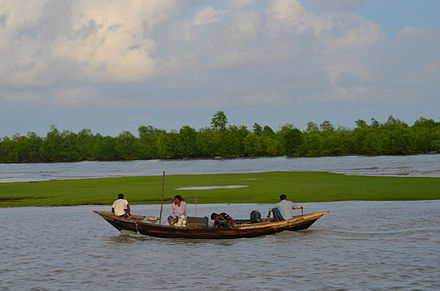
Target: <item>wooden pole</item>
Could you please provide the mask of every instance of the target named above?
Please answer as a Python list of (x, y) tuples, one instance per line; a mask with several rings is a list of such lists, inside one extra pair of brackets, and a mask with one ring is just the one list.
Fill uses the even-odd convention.
[(197, 211), (197, 194), (195, 194), (195, 219), (196, 225), (195, 223), (196, 229), (198, 224)]
[(165, 171), (163, 171), (163, 176), (162, 191), (161, 206), (160, 213), (160, 217), (159, 224), (161, 224), (162, 218), (163, 206), (164, 196), (164, 192), (165, 176)]

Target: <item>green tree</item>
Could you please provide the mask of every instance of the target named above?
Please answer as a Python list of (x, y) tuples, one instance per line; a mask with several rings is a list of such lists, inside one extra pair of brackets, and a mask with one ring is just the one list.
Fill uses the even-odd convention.
[(281, 143), (280, 142), (276, 135), (263, 134), (261, 138), (263, 148), (265, 157), (266, 156), (271, 156), (273, 157), (282, 155)]
[(324, 131), (334, 131), (334, 127), (330, 121), (326, 120), (324, 120), (320, 125), (321, 130)]
[(0, 143), (0, 162), (7, 162), (9, 163), (14, 162), (18, 162), (18, 158), (16, 154), (13, 149), (14, 149), (14, 142), (8, 137), (3, 137)]
[(309, 122), (308, 121), (307, 126), (306, 132), (310, 134), (311, 133), (315, 133), (319, 132), (319, 128), (317, 124), (313, 122)]
[[(234, 158), (239, 157), (244, 150), (242, 150), (242, 140), (244, 140), (242, 130), (244, 129), (235, 126), (231, 126), (228, 130), (220, 131), (217, 137), (218, 139), (218, 147), (219, 151), (218, 152), (221, 157), (228, 158)], [(247, 134), (247, 130), (245, 130)]]
[(250, 133), (245, 137), (244, 144), (244, 155), (248, 157), (264, 156), (265, 154), (263, 147), (262, 141), (260, 135), (258, 135), (254, 133)]
[(219, 112), (215, 113), (211, 121), (211, 125), (213, 129), (220, 130), (226, 130), (227, 122), (228, 124), (227, 118), (224, 112), (222, 111), (217, 111)]
[(94, 135), (92, 133), (91, 129), (82, 129), (77, 135), (77, 146), (78, 160), (93, 160), (92, 154), (92, 150), (95, 143), (96, 143), (96, 139)]
[(43, 150), (44, 160), (47, 162), (59, 162), (64, 161), (63, 158), (63, 136), (56, 126), (52, 125), (50, 127), (50, 131), (46, 134), (46, 138), (44, 140), (43, 146)]
[(157, 144), (159, 158), (164, 159), (182, 158), (182, 149), (178, 139), (178, 134), (173, 131), (169, 132), (171, 133), (161, 132), (158, 137)]
[(263, 134), (263, 129), (258, 123), (254, 123), (253, 128), (253, 132), (254, 134), (259, 136)]
[(97, 133), (96, 140), (91, 151), (91, 154), (94, 159), (101, 161), (110, 161), (121, 160), (122, 158), (116, 149), (116, 143), (117, 145), (116, 138), (115, 138), (108, 136), (103, 137)]
[(32, 162), (42, 162), (42, 142), (43, 144), (42, 138), (38, 137), (35, 132), (28, 132), (27, 136), (21, 136), (17, 134), (13, 135), (13, 140), (15, 144), (15, 149), (17, 160), (17, 162), (23, 162), (27, 163)]
[(119, 156), (124, 160), (133, 160), (137, 158), (136, 154), (139, 152), (138, 144), (136, 140), (136, 138), (131, 132), (127, 131), (123, 131), (116, 139), (115, 148), (118, 153), (118, 157)]
[(263, 135), (267, 136), (271, 136), (271, 137), (275, 135), (275, 133), (272, 129), (271, 127), (266, 125), (265, 127), (264, 125), (263, 131)]
[(197, 137), (197, 147), (200, 153), (200, 157), (212, 158), (217, 156), (219, 155), (218, 150), (220, 139), (219, 137), (220, 135), (218, 131), (211, 128), (203, 128), (199, 130)]
[(302, 146), (304, 139), (302, 133), (299, 129), (293, 127), (293, 125), (288, 123), (283, 126), (282, 126), (280, 131), (278, 133), (280, 137), (281, 141), (282, 149), (285, 155), (290, 156), (298, 156), (299, 154), (299, 150)]
[(317, 132), (312, 132), (312, 133), (305, 135), (305, 140), (302, 149), (303, 154), (306, 156), (313, 157), (317, 157), (321, 155), (322, 155), (321, 148), (321, 135)]
[(148, 126), (141, 126), (138, 128), (139, 138), (139, 157), (142, 159), (151, 159), (158, 158), (157, 147), (157, 142), (159, 134), (162, 132), (164, 133), (165, 131), (157, 129), (150, 125)]
[(185, 126), (180, 129), (179, 135), (182, 151), (182, 154), (184, 158), (193, 158), (198, 156), (197, 143), (197, 134), (196, 130), (188, 126)]

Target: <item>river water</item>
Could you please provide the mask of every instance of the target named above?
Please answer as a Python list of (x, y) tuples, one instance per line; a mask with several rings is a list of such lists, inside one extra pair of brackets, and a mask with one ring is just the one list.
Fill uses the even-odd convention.
[[(358, 201), (305, 204), (307, 212), (330, 211), (307, 230), (296, 232), (285, 232), (265, 237), (228, 240), (194, 240), (153, 238), (131, 233), (120, 233), (91, 210), (110, 210), (110, 206), (42, 207), (0, 208), (0, 290), (229, 290), (391, 290), (440, 290), (440, 201), (432, 201), (378, 202)], [(440, 177), (440, 155), (422, 155), (391, 157), (340, 157), (287, 159), (282, 157), (274, 158), (227, 160), (105, 162), (91, 162), (48, 164), (0, 164), (0, 182), (152, 175), (161, 175), (163, 170), (170, 174), (229, 173), (275, 171), (326, 171), (354, 175), (415, 176)], [(259, 204), (198, 205), (198, 216), (209, 216), (211, 212), (226, 212), (235, 218), (248, 218), (251, 211), (255, 209), (266, 215), (269, 205)], [(160, 206), (156, 205), (132, 205), (133, 213), (141, 215), (158, 216)], [(195, 215), (195, 206), (188, 204), (188, 215)]]
[[(46, 207), (8, 208), (0, 209), (0, 246), (0, 290), (239, 290), (440, 290), (440, 201), (392, 202), (352, 202), (305, 203), (307, 212), (331, 210), (307, 230), (296, 232), (285, 232), (265, 237), (227, 240), (193, 240), (153, 238), (132, 233), (120, 233), (91, 210), (109, 210), (109, 206)], [(270, 205), (254, 204), (198, 205), (198, 215), (208, 215), (213, 211), (225, 211), (235, 218), (246, 218), (252, 210), (256, 209), (265, 214)], [(133, 210), (136, 214), (158, 216), (160, 207), (156, 205), (133, 205)], [(189, 215), (194, 215), (194, 205), (188, 205)]]
[(277, 171), (323, 171), (353, 175), (398, 176), (429, 177), (440, 177), (440, 154), (433, 155), (395, 156), (379, 156), (375, 157), (357, 156), (306, 158), (288, 158), (284, 157), (245, 159), (178, 160), (153, 160), (114, 162), (89, 162), (66, 163), (8, 164), (0, 164), (0, 182), (40, 181), (47, 180), (97, 178), (131, 176), (139, 176), (162, 175), (163, 169), (168, 174), (205, 174), (228, 173), (243, 173)]

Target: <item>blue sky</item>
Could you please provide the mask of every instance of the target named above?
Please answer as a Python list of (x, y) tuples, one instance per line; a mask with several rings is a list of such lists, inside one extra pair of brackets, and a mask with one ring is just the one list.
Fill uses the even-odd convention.
[(434, 0), (419, 0), (415, 1), (411, 0), (393, 0), (379, 1), (365, 1), (359, 12), (365, 17), (377, 23), (381, 24), (384, 31), (388, 36), (392, 36), (400, 31), (404, 26), (412, 26), (421, 29), (432, 30), (436, 30), (440, 29), (440, 23), (438, 13), (440, 10), (440, 1)]
[(125, 130), (137, 134), (138, 126), (149, 125), (168, 130), (188, 125), (197, 129), (209, 126), (212, 115), (219, 110), (225, 111), (230, 124), (252, 127), (254, 122), (277, 129), (286, 122), (304, 130), (307, 122), (329, 120), (336, 126), (354, 127), (356, 119), (386, 121), (389, 114), (410, 124), (421, 116), (439, 121), (440, 115), (440, 21), (436, 14), (440, 9), (440, 0), (388, 0), (384, 1), (354, 0), (271, 0), (192, 1), (170, 0), (133, 1), (63, 0), (7, 0), (0, 3), (0, 137), (33, 131), (42, 136), (54, 125), (63, 130), (78, 131), (87, 127), (96, 133), (115, 136)]

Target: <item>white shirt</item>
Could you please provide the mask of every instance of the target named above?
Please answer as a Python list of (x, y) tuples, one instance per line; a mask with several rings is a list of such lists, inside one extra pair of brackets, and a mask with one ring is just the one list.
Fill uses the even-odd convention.
[(293, 212), (292, 208), (296, 208), (297, 206), (292, 202), (287, 200), (283, 200), (270, 209), (271, 212), (273, 208), (278, 208), (281, 214), (285, 220), (288, 220), (292, 218), (293, 216)]
[(128, 201), (124, 199), (117, 199), (119, 200), (115, 200), (112, 206), (113, 210), (114, 208), (114, 213), (116, 216), (120, 216), (125, 214), (125, 209), (128, 204)]

